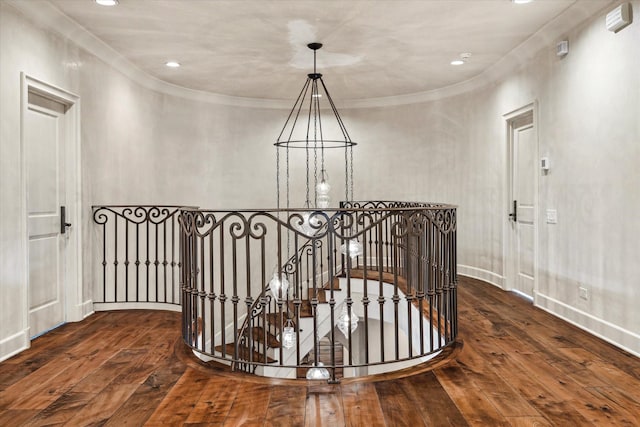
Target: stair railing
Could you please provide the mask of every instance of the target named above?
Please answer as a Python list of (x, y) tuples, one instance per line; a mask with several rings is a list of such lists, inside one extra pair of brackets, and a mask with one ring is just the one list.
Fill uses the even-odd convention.
[[(420, 361), (454, 342), (457, 334), (456, 285), (456, 225), (455, 208), (447, 205), (397, 202), (348, 202), (339, 209), (319, 212), (324, 221), (315, 234), (300, 230), (305, 211), (211, 211), (184, 208), (180, 213), (181, 225), (183, 336), (186, 343), (201, 352), (241, 370), (276, 376), (287, 370), (304, 368), (303, 359), (324, 363), (335, 381), (337, 369), (349, 369), (348, 376), (374, 373), (382, 365)], [(268, 287), (271, 269), (274, 264), (282, 267), (294, 291), (278, 300), (273, 298)], [(294, 317), (297, 348), (285, 353), (274, 342), (288, 316)], [(312, 344), (312, 339), (328, 338), (332, 350), (323, 356), (315, 345), (312, 356), (305, 356)], [(336, 328), (356, 315), (360, 318), (358, 330)], [(337, 360), (336, 346), (344, 349), (344, 360)], [(300, 318), (303, 307), (311, 316), (310, 320)], [(360, 244), (357, 253), (351, 253), (351, 242)], [(326, 282), (332, 285), (328, 290), (323, 289)]]
[[(299, 311), (300, 298), (291, 301), (289, 289), (281, 291), (285, 300), (275, 299), (269, 284), (266, 284), (259, 295), (252, 304), (238, 333), (240, 348), (248, 347), (249, 361), (238, 360), (231, 364), (233, 370), (237, 370), (254, 373), (257, 367), (253, 362), (254, 341), (258, 341), (257, 352), (262, 354), (266, 360), (270, 333), (266, 326), (267, 322), (266, 314), (277, 313), (279, 317), (277, 330), (282, 331), (286, 320), (290, 320), (289, 315), (291, 311), (297, 312), (295, 307), (292, 311), (288, 303), (292, 302)], [(278, 271), (283, 277), (287, 277), (287, 280), (296, 273), (297, 267), (302, 264), (302, 258), (309, 248), (317, 244), (318, 240), (310, 238), (287, 261)], [(256, 320), (262, 315), (262, 340), (254, 340), (254, 334), (253, 329), (256, 325)], [(296, 290), (295, 294), (301, 295), (303, 291), (301, 282)], [(326, 223), (318, 230), (321, 232), (326, 229)], [(281, 352), (280, 361), (284, 357)], [(272, 306), (273, 301), (277, 308)], [(270, 306), (275, 310), (269, 310)], [(286, 307), (284, 312), (282, 306)]]
[(93, 292), (94, 310), (108, 310), (128, 308), (162, 308), (179, 309), (181, 296), (179, 272), (180, 266), (180, 226), (177, 220), (180, 206), (158, 205), (97, 205), (92, 207), (95, 232), (91, 237), (96, 241), (91, 250), (95, 252), (92, 258), (92, 274), (96, 287)]

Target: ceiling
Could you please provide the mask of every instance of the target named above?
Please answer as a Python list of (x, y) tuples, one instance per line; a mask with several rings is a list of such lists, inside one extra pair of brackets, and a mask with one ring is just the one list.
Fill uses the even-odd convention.
[[(313, 66), (313, 54), (305, 45), (310, 42), (321, 42), (325, 45), (318, 53), (318, 69), (332, 93), (343, 99), (367, 99), (421, 93), (463, 82), (482, 73), (574, 4), (601, 0), (540, 0), (521, 5), (505, 0), (177, 0), (120, 0), (116, 7), (99, 6), (93, 0), (50, 0), (51, 4), (96, 36), (145, 73), (172, 84), (190, 89), (229, 96), (268, 99), (290, 99), (296, 95)], [(449, 63), (465, 51), (473, 55), (463, 66), (453, 66)], [(170, 59), (181, 63), (181, 68), (171, 69), (164, 65)]]

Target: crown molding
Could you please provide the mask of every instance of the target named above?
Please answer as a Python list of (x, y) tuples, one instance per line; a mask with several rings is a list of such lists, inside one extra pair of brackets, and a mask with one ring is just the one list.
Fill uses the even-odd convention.
[(340, 104), (345, 108), (369, 108), (408, 105), (433, 101), (458, 95), (472, 91), (501, 80), (520, 69), (532, 60), (542, 48), (555, 48), (555, 45), (560, 39), (598, 13), (610, 7), (616, 0), (597, 1), (581, 0), (574, 3), (522, 43), (514, 48), (497, 62), (478, 75), (465, 81), (452, 85), (428, 91), (410, 94), (386, 97), (351, 100), (346, 100)]
[(95, 56), (142, 87), (165, 94), (197, 101), (231, 106), (263, 108), (276, 108), (291, 109), (291, 102), (287, 100), (280, 100), (238, 97), (224, 95), (190, 89), (169, 83), (150, 75), (139, 68), (111, 47), (81, 25), (63, 13), (47, 0), (4, 0), (5, 3), (10, 5), (41, 27), (54, 32), (71, 41), (82, 49)]
[[(154, 91), (195, 101), (231, 106), (256, 108), (291, 109), (291, 100), (237, 97), (186, 88), (163, 81), (143, 71), (81, 25), (63, 13), (47, 0), (4, 0), (5, 3), (11, 5), (37, 24), (70, 40), (81, 48), (97, 57), (141, 86)], [(493, 65), (475, 77), (460, 83), (424, 92), (387, 97), (341, 100), (341, 108), (373, 108), (417, 104), (450, 97), (475, 90), (504, 78), (526, 64), (543, 48), (553, 46), (558, 39), (616, 1), (578, 0)]]

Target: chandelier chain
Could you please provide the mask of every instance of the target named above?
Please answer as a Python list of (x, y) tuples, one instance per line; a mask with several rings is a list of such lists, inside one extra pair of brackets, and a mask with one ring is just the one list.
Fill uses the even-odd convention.
[(317, 150), (317, 143), (318, 139), (317, 136), (318, 126), (317, 119), (319, 114), (318, 107), (318, 97), (313, 98), (313, 93), (318, 94), (317, 83), (314, 82), (314, 91), (312, 91), (312, 100), (316, 99), (315, 100), (314, 105), (314, 164), (314, 207), (318, 208), (317, 207), (317, 190), (316, 192), (318, 178), (317, 173), (318, 159)]
[[(290, 178), (289, 155), (289, 147), (287, 144), (286, 149), (286, 207), (288, 211), (290, 207)], [(290, 256), (290, 234), (291, 233), (287, 232), (287, 260)], [(289, 213), (286, 214), (289, 215)]]
[[(317, 151), (314, 146), (314, 188), (314, 189), (317, 188), (318, 177), (317, 170), (317, 160), (318, 156), (317, 155)], [(314, 206), (317, 207), (317, 191), (314, 191)], [(317, 145), (317, 142), (313, 144), (315, 145), (313, 146)]]
[(348, 151), (346, 145), (345, 146), (344, 156), (345, 166), (345, 200), (349, 202), (349, 174), (348, 155)]
[(307, 138), (306, 147), (306, 196), (305, 207), (308, 208), (310, 203), (309, 194), (309, 143)]
[(276, 200), (276, 204), (278, 211), (280, 208), (280, 152), (279, 147), (276, 147)]
[(351, 201), (353, 201), (354, 195), (354, 190), (353, 167), (353, 146), (349, 146), (350, 156), (350, 171), (351, 191)]

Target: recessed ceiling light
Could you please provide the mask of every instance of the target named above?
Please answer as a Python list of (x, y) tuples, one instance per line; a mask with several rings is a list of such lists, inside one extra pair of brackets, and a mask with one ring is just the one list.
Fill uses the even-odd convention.
[(165, 63), (166, 66), (172, 68), (177, 68), (181, 66), (181, 64), (175, 61), (169, 61)]
[(534, 0), (512, 0), (513, 3), (518, 4), (523, 4), (530, 3)]
[(457, 66), (465, 64), (466, 62), (472, 55), (471, 53), (465, 52), (466, 53), (462, 53), (459, 55), (459, 59), (454, 59), (456, 60), (451, 61), (451, 65), (453, 65)]
[(105, 6), (114, 6), (118, 4), (118, 0), (95, 0), (95, 1), (98, 5)]

